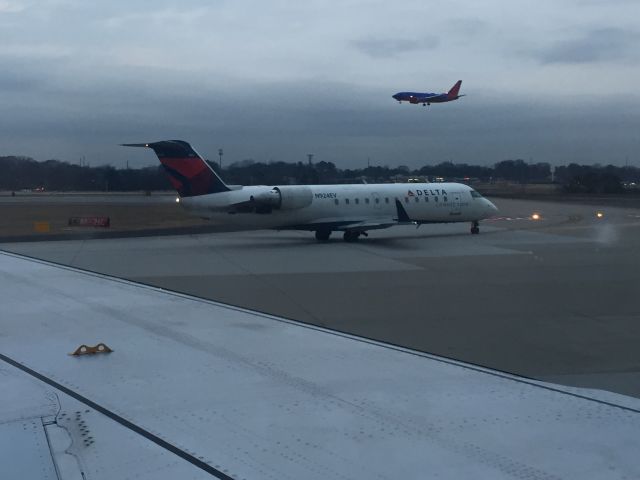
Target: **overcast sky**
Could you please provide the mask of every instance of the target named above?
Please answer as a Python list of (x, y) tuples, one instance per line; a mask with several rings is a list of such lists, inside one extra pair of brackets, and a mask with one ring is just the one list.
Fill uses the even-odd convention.
[[(630, 164), (640, 166), (640, 2), (636, 0), (434, 1), (247, 1), (241, 0), (175, 1), (0, 0), (0, 155), (27, 155), (42, 161), (49, 158), (76, 161), (83, 155), (93, 165), (144, 166), (156, 163), (152, 152), (116, 146), (120, 143), (184, 138), (209, 159), (217, 159), (217, 148), (224, 148), (224, 163), (247, 159), (305, 161), (307, 152), (345, 168), (370, 164), (419, 166), (446, 160), (489, 165), (508, 157), (537, 161)], [(465, 97), (455, 102), (429, 106), (398, 104), (390, 96), (400, 90), (439, 92), (447, 90), (460, 78)]]

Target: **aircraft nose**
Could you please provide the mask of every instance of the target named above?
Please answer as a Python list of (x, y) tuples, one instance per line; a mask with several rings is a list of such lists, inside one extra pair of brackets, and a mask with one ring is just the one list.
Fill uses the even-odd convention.
[(487, 206), (491, 212), (491, 214), (497, 213), (499, 211), (495, 204), (494, 204), (490, 201), (486, 199)]

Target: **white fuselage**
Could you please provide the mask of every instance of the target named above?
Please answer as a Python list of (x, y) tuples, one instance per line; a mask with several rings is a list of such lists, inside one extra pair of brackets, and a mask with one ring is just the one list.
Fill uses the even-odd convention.
[[(349, 222), (371, 224), (371, 228), (379, 228), (407, 222), (399, 212), (397, 199), (411, 222), (424, 223), (439, 223), (479, 221), (492, 215), (498, 210), (490, 201), (482, 197), (467, 185), (456, 183), (397, 183), (393, 184), (367, 184), (288, 186), (275, 187), (265, 186), (251, 186), (214, 194), (182, 198), (181, 203), (186, 209), (199, 216), (224, 223), (256, 229), (267, 228), (275, 229), (294, 228), (313, 230), (319, 224), (343, 224), (349, 229)], [(263, 211), (247, 208), (235, 208), (239, 205), (247, 205), (269, 192), (281, 189), (284, 195), (290, 191), (294, 202), (289, 203), (283, 202), (282, 207)]]

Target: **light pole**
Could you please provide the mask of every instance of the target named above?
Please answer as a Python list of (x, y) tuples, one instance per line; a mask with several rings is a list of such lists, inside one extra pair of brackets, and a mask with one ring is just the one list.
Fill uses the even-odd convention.
[(219, 165), (221, 171), (222, 169), (222, 161), (223, 153), (224, 153), (222, 148), (221, 147), (218, 151), (219, 157)]
[(314, 156), (314, 154), (313, 153), (309, 153), (308, 155), (307, 153), (309, 167), (310, 166), (312, 165), (312, 160)]

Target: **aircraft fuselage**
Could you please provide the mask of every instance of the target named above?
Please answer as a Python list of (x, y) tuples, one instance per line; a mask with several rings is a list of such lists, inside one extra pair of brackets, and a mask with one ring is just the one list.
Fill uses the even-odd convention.
[[(455, 183), (407, 183), (403, 184), (362, 184), (340, 185), (284, 186), (279, 187), (251, 186), (225, 192), (182, 198), (181, 203), (186, 209), (201, 217), (248, 228), (259, 228), (316, 230), (320, 224), (330, 229), (339, 230), (351, 228), (357, 228), (359, 222), (363, 224), (362, 230), (385, 227), (365, 227), (368, 223), (388, 226), (404, 223), (430, 223), (473, 222), (488, 218), (498, 210), (489, 200), (482, 197), (467, 185)], [(261, 198), (275, 189), (280, 189), (283, 196), (292, 188), (292, 199), (287, 205), (271, 206), (262, 202)], [(400, 211), (396, 199), (401, 207)]]
[(399, 101), (405, 101), (416, 104), (425, 102), (428, 103), (441, 103), (451, 101), (460, 98), (457, 96), (449, 99), (446, 93), (442, 94), (427, 93), (419, 92), (400, 92), (392, 96), (393, 98)]

